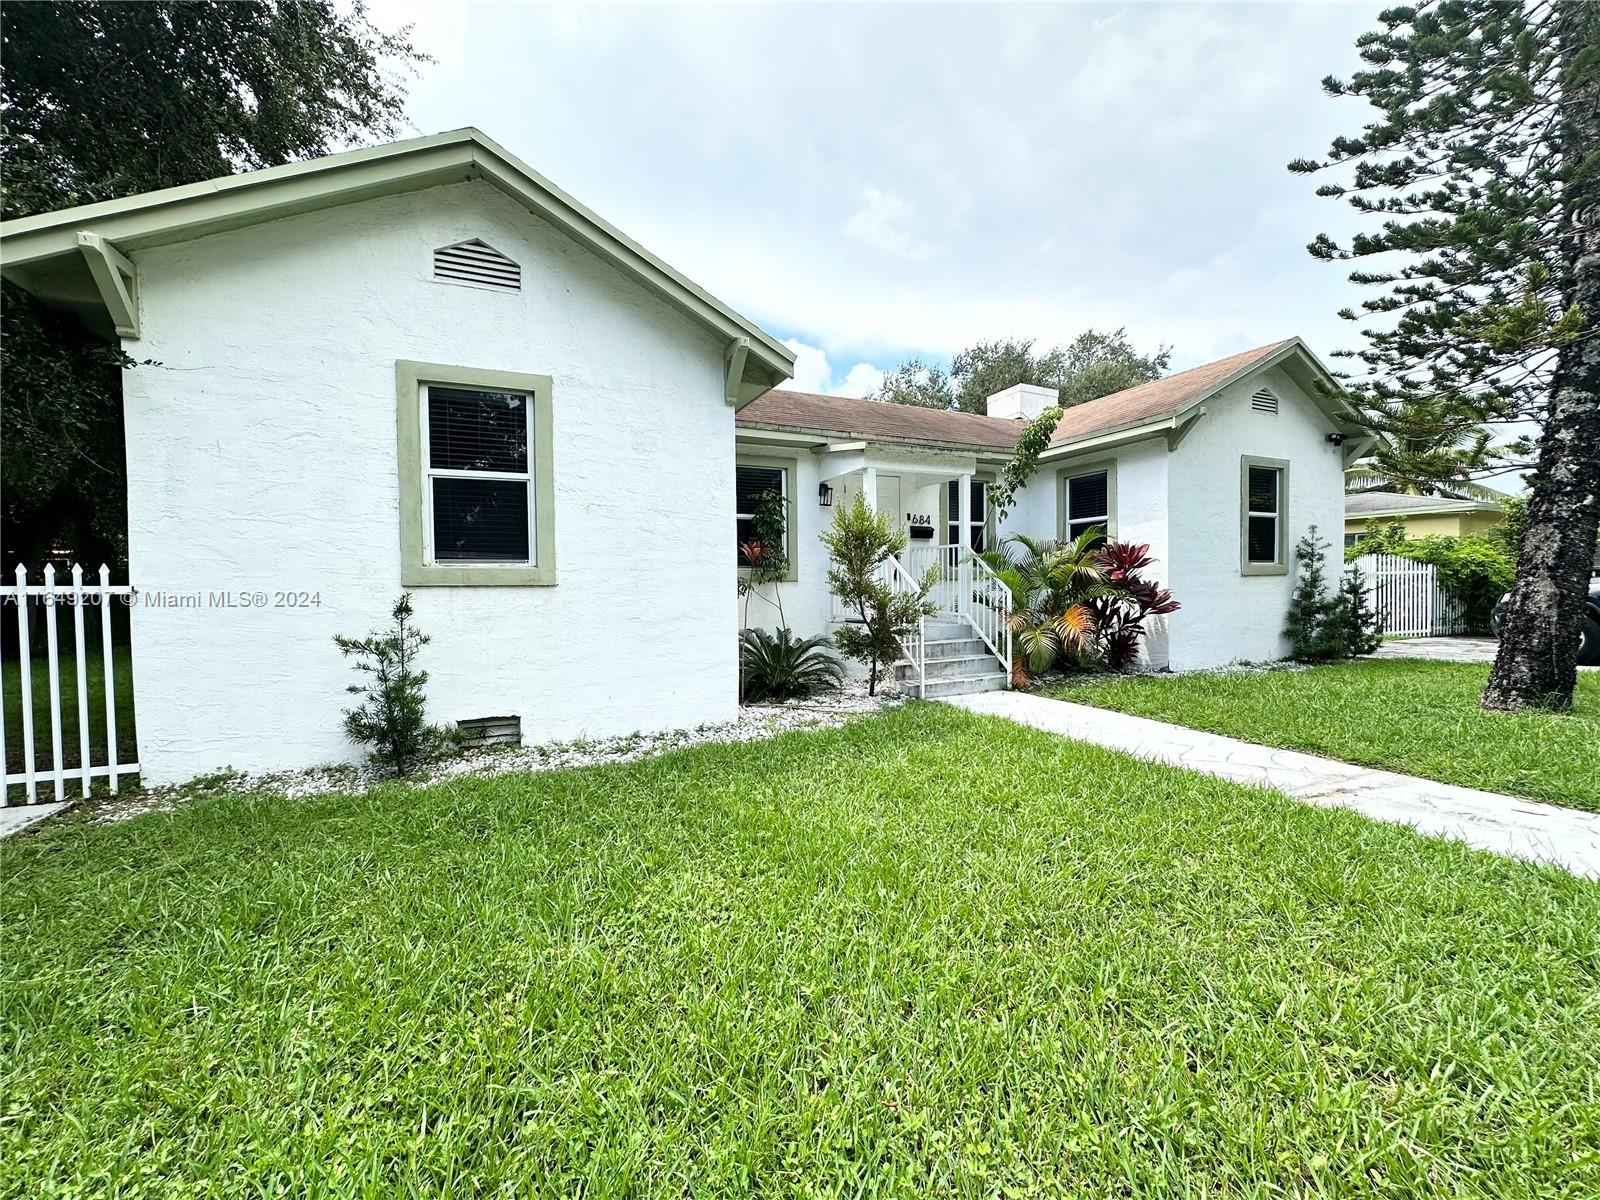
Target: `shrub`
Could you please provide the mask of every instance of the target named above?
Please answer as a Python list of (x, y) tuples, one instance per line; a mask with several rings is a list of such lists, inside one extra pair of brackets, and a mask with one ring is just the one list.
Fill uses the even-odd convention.
[(1095, 638), (1096, 618), (1089, 602), (1106, 590), (1105, 574), (1096, 546), (1105, 531), (1095, 526), (1070, 543), (1012, 533), (1002, 541), (1001, 548), (980, 555), (1010, 592), (1012, 608), (1010, 626), (1014, 641), (1013, 680), (1024, 685), (1030, 674), (1041, 674), (1066, 659), (1081, 667), (1097, 659), (1099, 647)]
[(767, 489), (756, 498), (752, 512), (752, 538), (739, 546), (742, 561), (747, 564), (740, 574), (738, 589), (740, 597), (744, 599), (744, 625), (749, 625), (749, 598), (752, 594), (759, 595), (762, 586), (773, 585), (773, 595), (769, 602), (777, 608), (780, 625), (785, 624), (780, 590), (776, 585), (784, 578), (790, 566), (787, 550), (787, 503), (780, 493)]
[(1296, 545), (1296, 585), (1285, 619), (1284, 633), (1291, 643), (1291, 657), (1302, 662), (1325, 661), (1371, 653), (1381, 642), (1383, 629), (1381, 616), (1372, 609), (1367, 596), (1367, 584), (1358, 567), (1345, 572), (1337, 588), (1330, 587), (1326, 566), (1327, 544), (1321, 540), (1314, 525)]
[(838, 688), (843, 681), (843, 669), (838, 659), (825, 648), (829, 639), (825, 636), (796, 639), (788, 628), (780, 628), (774, 635), (760, 628), (749, 628), (740, 633), (741, 662), (746, 702), (770, 699), (782, 700), (806, 696), (825, 688)]
[(353, 741), (370, 747), (373, 760), (403, 777), (447, 745), (449, 732), (426, 722), (424, 688), (429, 675), (415, 666), (416, 653), (431, 640), (412, 625), (413, 611), (409, 593), (403, 593), (392, 609), (392, 627), (359, 640), (337, 635), (334, 639), (344, 656), (356, 658), (355, 669), (368, 677), (365, 682), (348, 686), (347, 692), (364, 697), (364, 702), (344, 714), (344, 730)]
[(915, 591), (897, 590), (878, 578), (889, 559), (905, 550), (907, 535), (894, 529), (890, 515), (870, 510), (859, 492), (851, 504), (836, 509), (833, 527), (820, 537), (833, 559), (828, 575), (830, 592), (856, 614), (857, 624), (843, 626), (833, 637), (841, 653), (869, 665), (869, 694), (873, 694), (889, 666), (903, 655), (903, 642), (923, 617), (937, 610), (926, 598), (938, 567), (933, 568)]
[(1174, 612), (1181, 607), (1168, 590), (1138, 573), (1153, 564), (1148, 545), (1113, 541), (1099, 551), (1098, 559), (1106, 581), (1106, 592), (1088, 601), (1096, 619), (1096, 635), (1108, 666), (1117, 671), (1125, 670), (1136, 661), (1140, 645), (1147, 633), (1144, 622), (1149, 618)]

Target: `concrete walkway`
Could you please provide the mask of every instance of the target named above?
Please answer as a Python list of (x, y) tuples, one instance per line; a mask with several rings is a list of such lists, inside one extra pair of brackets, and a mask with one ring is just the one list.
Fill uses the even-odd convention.
[(0, 806), (0, 841), (68, 807), (68, 802), (51, 802), (47, 803), (24, 805)]
[[(1490, 636), (1469, 636), (1461, 635), (1395, 639), (1384, 641), (1370, 657), (1381, 659), (1417, 659), (1456, 662), (1493, 663), (1498, 650), (1498, 640)], [(1600, 670), (1600, 667), (1580, 665), (1579, 670), (1584, 671)]]
[(1309, 804), (1350, 808), (1374, 819), (1405, 824), (1424, 834), (1460, 840), (1474, 847), (1532, 861), (1557, 863), (1579, 876), (1600, 879), (1600, 815), (1358, 766), (1295, 751), (1274, 748), (1103, 709), (1017, 692), (995, 692), (950, 698), (947, 703), (1152, 760), (1188, 768), (1243, 783), (1269, 786)]

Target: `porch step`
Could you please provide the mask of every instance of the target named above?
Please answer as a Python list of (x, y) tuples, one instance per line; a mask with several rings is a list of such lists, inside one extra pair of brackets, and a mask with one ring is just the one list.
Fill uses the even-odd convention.
[(953, 696), (1000, 690), (1006, 686), (1006, 675), (997, 669), (991, 673), (979, 675), (961, 676), (935, 679), (930, 676), (922, 690), (922, 699), (938, 699)]
[[(977, 652), (936, 658), (930, 657), (925, 661), (925, 680), (977, 677), (993, 672), (999, 672), (999, 665), (996, 659), (979, 644)], [(903, 662), (896, 667), (897, 676), (903, 684), (916, 678), (914, 667), (908, 662)]]
[(978, 656), (988, 656), (988, 649), (981, 640), (975, 637), (968, 636), (958, 638), (938, 640), (930, 639), (924, 643), (924, 654), (927, 661), (950, 658), (962, 658)]

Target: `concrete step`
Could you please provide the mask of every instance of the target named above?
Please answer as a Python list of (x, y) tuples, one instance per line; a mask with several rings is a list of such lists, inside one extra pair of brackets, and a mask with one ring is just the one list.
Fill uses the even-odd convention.
[(933, 699), (983, 692), (1002, 690), (1006, 682), (1006, 676), (997, 670), (989, 674), (950, 677), (937, 679), (929, 678), (923, 690), (923, 699)]
[[(999, 671), (999, 664), (993, 656), (984, 651), (983, 653), (925, 660), (925, 676), (927, 680), (972, 677)], [(908, 662), (902, 662), (896, 666), (897, 677), (903, 682), (911, 681), (916, 678), (915, 668)]]
[(931, 641), (959, 640), (974, 637), (973, 628), (961, 619), (936, 617), (927, 618), (923, 627), (925, 637)]
[(924, 658), (930, 662), (941, 659), (987, 655), (988, 651), (984, 643), (975, 636), (954, 639), (938, 640), (929, 640), (924, 645)]

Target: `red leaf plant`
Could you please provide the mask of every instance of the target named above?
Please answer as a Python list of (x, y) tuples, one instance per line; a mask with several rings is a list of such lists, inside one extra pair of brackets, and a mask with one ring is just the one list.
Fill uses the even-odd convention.
[(1092, 611), (1107, 665), (1113, 670), (1124, 671), (1136, 661), (1141, 642), (1147, 636), (1146, 619), (1177, 611), (1180, 606), (1168, 589), (1140, 575), (1141, 571), (1154, 563), (1147, 544), (1112, 542), (1102, 547), (1097, 557), (1108, 586), (1105, 593), (1086, 601)]

